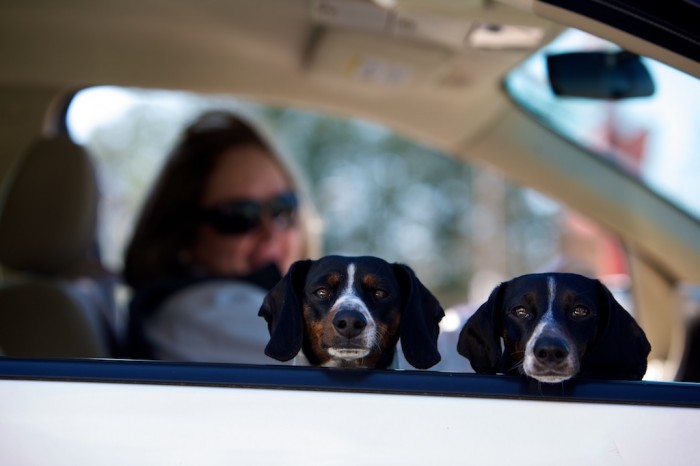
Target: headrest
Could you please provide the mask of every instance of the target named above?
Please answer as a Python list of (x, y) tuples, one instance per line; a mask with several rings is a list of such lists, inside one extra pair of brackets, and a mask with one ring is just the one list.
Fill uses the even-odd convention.
[(85, 151), (64, 136), (38, 140), (20, 160), (3, 187), (4, 199), (0, 198), (0, 264), (16, 271), (43, 274), (60, 274), (88, 256), (94, 243), (98, 197), (96, 177), (91, 160)]

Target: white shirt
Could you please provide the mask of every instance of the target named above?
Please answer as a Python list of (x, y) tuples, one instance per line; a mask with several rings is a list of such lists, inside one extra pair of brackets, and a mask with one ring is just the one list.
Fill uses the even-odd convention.
[(257, 314), (266, 294), (265, 290), (249, 283), (233, 281), (213, 281), (199, 283), (182, 289), (166, 299), (152, 318), (147, 320), (144, 325), (145, 335), (153, 345), (155, 358), (174, 361), (260, 364), (285, 364), (264, 355), (264, 349), (270, 338), (266, 321)]

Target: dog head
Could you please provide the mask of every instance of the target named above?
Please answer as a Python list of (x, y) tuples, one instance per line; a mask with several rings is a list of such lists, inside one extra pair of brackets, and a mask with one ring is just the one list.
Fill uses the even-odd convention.
[(539, 381), (549, 383), (561, 382), (575, 376), (597, 378), (639, 380), (645, 374), (650, 346), (643, 331), (632, 317), (614, 298), (608, 289), (597, 280), (570, 273), (527, 274), (501, 284), (491, 294), (487, 302), (483, 304), (467, 322), (461, 331), (458, 342), (458, 352), (470, 360), (473, 368), (477, 373), (522, 373)]
[(366, 256), (359, 257), (328, 256), (315, 261), (307, 260), (295, 262), (285, 277), (268, 293), (258, 314), (266, 319), (271, 337), (264, 353), (277, 360), (286, 361), (292, 359), (301, 349), (312, 365), (347, 367), (385, 368), (392, 362), (399, 337), (406, 360), (414, 367), (423, 369), (431, 367), (441, 360), (437, 345), (439, 324), (444, 312), (438, 301), (422, 284), (409, 267), (401, 264), (391, 264), (379, 258)]

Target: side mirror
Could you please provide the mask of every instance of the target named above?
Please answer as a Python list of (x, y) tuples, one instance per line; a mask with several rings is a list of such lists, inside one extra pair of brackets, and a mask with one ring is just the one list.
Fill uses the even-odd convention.
[(621, 99), (652, 96), (655, 90), (654, 84), (650, 74), (638, 55), (625, 51), (617, 52), (586, 52), (566, 53), (547, 56), (547, 62), (549, 81), (554, 93), (560, 96), (580, 97), (596, 99)]

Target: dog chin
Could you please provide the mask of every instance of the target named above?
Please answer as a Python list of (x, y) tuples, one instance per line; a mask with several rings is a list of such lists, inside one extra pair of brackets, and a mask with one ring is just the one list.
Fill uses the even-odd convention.
[(575, 372), (564, 368), (558, 370), (550, 368), (536, 368), (528, 367), (525, 364), (522, 371), (525, 375), (538, 381), (544, 383), (560, 383), (572, 378), (575, 374)]
[(563, 382), (572, 378), (572, 375), (568, 374), (545, 373), (541, 374), (526, 373), (526, 375), (540, 382), (545, 383), (549, 383), (551, 384)]
[(330, 355), (334, 358), (345, 360), (354, 360), (366, 357), (370, 352), (370, 350), (365, 348), (344, 348), (332, 347), (327, 350), (329, 355)]
[(578, 365), (575, 361), (553, 367), (551, 367), (537, 363), (526, 357), (524, 363), (521, 367), (521, 372), (527, 376), (543, 383), (561, 383), (574, 377), (578, 372)]

